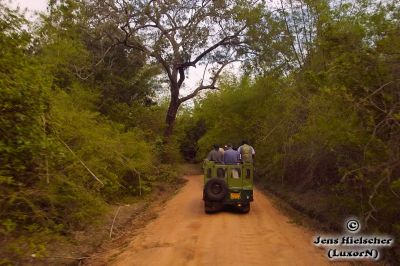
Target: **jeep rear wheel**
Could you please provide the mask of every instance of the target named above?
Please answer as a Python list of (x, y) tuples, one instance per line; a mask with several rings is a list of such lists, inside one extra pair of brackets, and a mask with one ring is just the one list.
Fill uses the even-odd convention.
[(226, 183), (223, 179), (213, 178), (206, 183), (204, 190), (205, 194), (207, 200), (214, 201), (220, 201), (224, 199), (228, 192), (228, 187)]

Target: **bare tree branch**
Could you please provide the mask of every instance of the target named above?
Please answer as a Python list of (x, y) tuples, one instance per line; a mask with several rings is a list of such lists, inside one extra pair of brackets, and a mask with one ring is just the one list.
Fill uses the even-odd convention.
[(196, 96), (200, 91), (205, 90), (214, 90), (218, 89), (215, 85), (221, 73), (226, 66), (234, 62), (241, 61), (239, 60), (230, 60), (232, 61), (228, 61), (222, 64), (214, 75), (211, 79), (212, 82), (208, 85), (203, 85), (203, 80), (201, 83), (193, 92), (179, 99), (179, 102), (182, 103)]
[(195, 58), (195, 60), (188, 62), (186, 62), (180, 65), (179, 68), (186, 68), (192, 66), (194, 66), (202, 59), (208, 54), (220, 46), (228, 44), (230, 40), (231, 40), (237, 37), (242, 31), (246, 29), (247, 25), (245, 25), (238, 31), (234, 34), (230, 36), (228, 36), (222, 39), (218, 42), (213, 45), (204, 51), (199, 55)]
[[(75, 69), (75, 73), (77, 77), (83, 80), (87, 80), (89, 77), (93, 76), (95, 72), (93, 71), (92, 71), (88, 74), (86, 76), (82, 76), (81, 72), (82, 74), (83, 69), (77, 69), (79, 68), (75, 65), (73, 65), (74, 69)], [(109, 47), (108, 48), (103, 54), (96, 64), (93, 65), (92, 68), (96, 67), (105, 61), (104, 60), (104, 59), (111, 50), (112, 49), (118, 44), (114, 43)]]

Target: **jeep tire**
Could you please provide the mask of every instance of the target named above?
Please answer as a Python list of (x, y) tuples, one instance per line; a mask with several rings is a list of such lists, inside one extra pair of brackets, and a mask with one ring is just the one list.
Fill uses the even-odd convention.
[(215, 178), (211, 178), (206, 184), (204, 189), (205, 199), (205, 200), (214, 201), (221, 201), (224, 199), (228, 192), (228, 187), (226, 183), (223, 179)]

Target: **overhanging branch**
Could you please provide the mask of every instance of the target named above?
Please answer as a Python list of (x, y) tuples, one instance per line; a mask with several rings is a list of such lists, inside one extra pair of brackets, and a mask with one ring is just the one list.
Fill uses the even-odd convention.
[(239, 36), (241, 32), (245, 29), (246, 29), (247, 25), (245, 25), (234, 34), (230, 36), (227, 36), (222, 39), (218, 42), (208, 48), (199, 55), (192, 61), (186, 62), (179, 65), (178, 68), (181, 68), (186, 69), (187, 67), (194, 66), (202, 59), (208, 54), (220, 46), (228, 44), (230, 44), (233, 39)]
[[(208, 85), (203, 85), (203, 80), (201, 82), (200, 86), (199, 86), (191, 93), (187, 95), (180, 98), (179, 101), (180, 104), (195, 97), (200, 91), (205, 90), (217, 90), (219, 89), (215, 86), (218, 79), (221, 73), (226, 66), (234, 62), (242, 61), (240, 60), (229, 60), (231, 61), (227, 61), (222, 64), (214, 75), (211, 79), (211, 83)], [(204, 73), (203, 75), (203, 79), (204, 79)]]

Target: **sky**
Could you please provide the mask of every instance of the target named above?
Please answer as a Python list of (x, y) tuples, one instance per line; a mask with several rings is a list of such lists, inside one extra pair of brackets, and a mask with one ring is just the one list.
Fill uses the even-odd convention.
[(46, 11), (47, 4), (47, 0), (10, 0), (12, 1), (7, 0), (3, 2), (9, 2), (12, 7), (16, 7), (18, 6), (22, 9), (23, 9), (27, 8), (30, 13), (32, 13), (36, 11), (42, 11), (40, 12)]
[(47, 0), (12, 0), (11, 3), (11, 5), (15, 7), (15, 6), (19, 5), (22, 8), (27, 8), (31, 10), (38, 11), (45, 11), (47, 6)]

